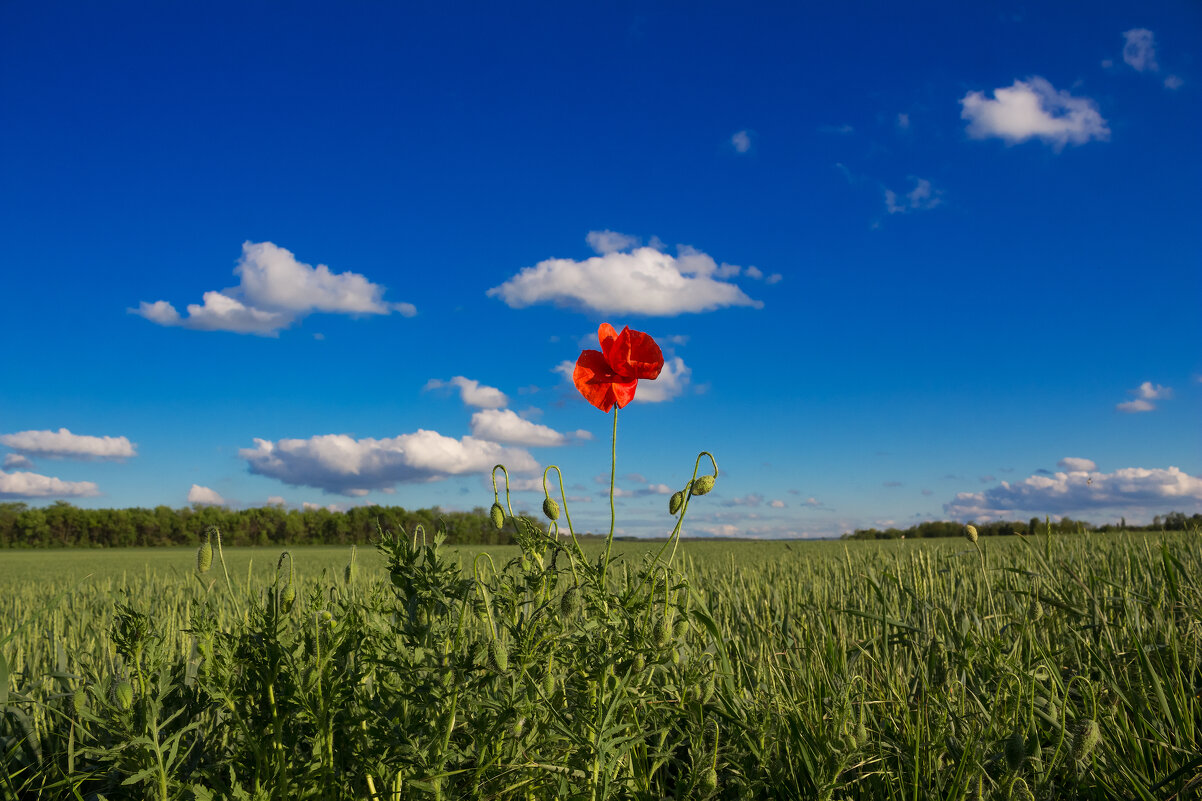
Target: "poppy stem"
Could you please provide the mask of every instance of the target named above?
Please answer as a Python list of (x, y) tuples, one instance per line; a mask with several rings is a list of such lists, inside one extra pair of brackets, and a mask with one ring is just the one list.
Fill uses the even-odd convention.
[(616, 404), (613, 409), (613, 421), (611, 455), (611, 476), (609, 492), (609, 498), (611, 517), (609, 533), (606, 542), (606, 548), (602, 573), (602, 581), (604, 582), (607, 573), (614, 534), (616, 517), (614, 499), (616, 475), (616, 443), (618, 407)]

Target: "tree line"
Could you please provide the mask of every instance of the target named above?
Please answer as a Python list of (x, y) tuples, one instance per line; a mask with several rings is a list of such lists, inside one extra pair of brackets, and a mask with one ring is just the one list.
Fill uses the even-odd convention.
[[(980, 536), (1005, 536), (1017, 534), (1058, 534), (1083, 532), (1140, 531), (1181, 531), (1202, 529), (1202, 513), (1187, 517), (1184, 512), (1171, 512), (1166, 515), (1156, 515), (1150, 524), (1142, 526), (1129, 524), (1122, 518), (1120, 522), (1095, 525), (1086, 521), (1074, 520), (1066, 516), (1057, 521), (1032, 517), (1028, 522), (1014, 521), (998, 521), (973, 524)], [(905, 529), (889, 528), (882, 530), (874, 528), (860, 529), (842, 535), (842, 539), (883, 539), (953, 537), (964, 535), (965, 524), (952, 521), (929, 521), (920, 523)]]
[(230, 545), (364, 544), (374, 540), (378, 527), (395, 532), (412, 532), (420, 524), (429, 535), (445, 527), (448, 543), (485, 545), (513, 543), (513, 526), (508, 520), (500, 531), (492, 524), (487, 510), (479, 507), (469, 512), (453, 512), (435, 508), (412, 510), (390, 506), (357, 506), (344, 511), (315, 508), (300, 510), (271, 506), (233, 510), (222, 507), (197, 505), (176, 509), (161, 505), (154, 508), (86, 509), (61, 501), (45, 507), (33, 507), (21, 502), (0, 503), (0, 548), (165, 546), (200, 544), (209, 526), (216, 526), (221, 530), (223, 543)]

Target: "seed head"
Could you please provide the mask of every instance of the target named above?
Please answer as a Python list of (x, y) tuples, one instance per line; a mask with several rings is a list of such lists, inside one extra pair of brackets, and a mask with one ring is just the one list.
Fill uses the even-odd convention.
[(1074, 735), (1071, 752), (1073, 760), (1080, 762), (1086, 759), (1092, 751), (1099, 743), (1101, 739), (1098, 724), (1094, 719), (1083, 719), (1077, 723)]
[(711, 475), (707, 475), (697, 479), (692, 482), (692, 494), (698, 496), (707, 494), (713, 489), (715, 482), (715, 477)]
[(505, 517), (504, 511), (499, 502), (494, 502), (490, 510), (490, 518), (495, 528), (499, 530), (503, 528)]
[(969, 524), (965, 526), (964, 532), (967, 539), (972, 543), (976, 543), (978, 540), (978, 532), (974, 525)]
[(196, 569), (198, 573), (203, 574), (209, 570), (212, 564), (213, 556), (213, 550), (211, 541), (207, 540), (198, 548), (196, 556)]
[(545, 516), (552, 521), (558, 521), (560, 514), (560, 510), (557, 502), (549, 496), (546, 496), (542, 506)]
[(681, 491), (677, 491), (670, 497), (668, 507), (670, 515), (676, 515), (682, 506), (684, 501), (684, 493)]
[(76, 717), (80, 716), (86, 707), (87, 696), (85, 690), (81, 687), (76, 690), (72, 697), (72, 708)]
[(350, 561), (344, 569), (344, 580), (347, 585), (354, 583), (358, 575), (358, 564), (354, 561)]

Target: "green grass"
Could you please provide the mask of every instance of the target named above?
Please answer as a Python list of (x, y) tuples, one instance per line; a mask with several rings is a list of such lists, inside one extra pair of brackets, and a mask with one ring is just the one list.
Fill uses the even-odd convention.
[[(386, 542), (385, 553), (359, 549), (357, 578), (344, 582), (349, 548), (294, 549), (296, 600), (289, 608), (276, 577), (276, 549), (226, 549), (229, 585), (219, 561), (198, 581), (191, 549), (7, 552), (0, 563), (0, 653), (8, 668), (0, 727), (0, 798), (84, 798), (380, 798), (806, 798), (905, 799), (1017, 798), (1156, 799), (1197, 794), (1202, 762), (1202, 535), (1194, 533), (982, 538), (978, 548), (964, 540), (860, 542), (683, 542), (671, 569), (651, 562), (661, 543), (615, 543), (615, 558), (603, 577), (597, 542), (576, 553), (530, 535), (524, 548), (413, 549), (406, 540)], [(1096, 724), (1097, 743), (1082, 738)]]

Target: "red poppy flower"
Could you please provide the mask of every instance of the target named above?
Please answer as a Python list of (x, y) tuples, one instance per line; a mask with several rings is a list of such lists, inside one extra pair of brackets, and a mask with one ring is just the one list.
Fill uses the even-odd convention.
[(658, 377), (665, 361), (659, 347), (650, 335), (624, 327), (619, 335), (608, 322), (599, 326), (598, 335), (602, 351), (584, 350), (578, 359), (573, 375), (574, 383), (585, 399), (603, 412), (609, 412), (614, 405), (621, 409), (633, 399), (639, 378), (652, 380)]

